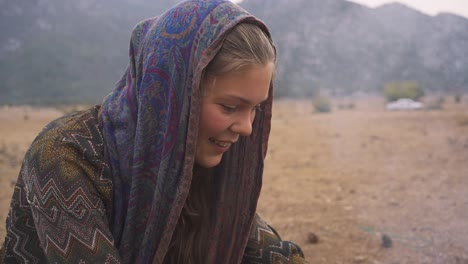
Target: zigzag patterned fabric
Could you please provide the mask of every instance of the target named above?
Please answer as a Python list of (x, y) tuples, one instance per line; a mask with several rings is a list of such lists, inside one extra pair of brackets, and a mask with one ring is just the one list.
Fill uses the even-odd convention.
[(35, 140), (26, 154), (14, 192), (6, 224), (7, 233), (0, 258), (0, 262), (11, 263), (120, 263), (120, 256), (115, 248), (108, 221), (112, 211), (112, 183), (109, 178), (107, 166), (103, 161), (103, 142), (101, 133), (97, 125), (98, 106), (89, 110), (61, 118), (48, 125)]
[(249, 240), (245, 251), (242, 263), (245, 264), (260, 264), (264, 263), (285, 264), (297, 264), (308, 263), (304, 258), (304, 255), (300, 247), (294, 243), (289, 241), (282, 241), (278, 233), (257, 215), (256, 214), (254, 223), (250, 232)]
[[(7, 233), (3, 247), (0, 251), (0, 263), (122, 263), (121, 259), (110, 231), (112, 215), (112, 194), (113, 190), (108, 165), (104, 161), (104, 147), (101, 132), (98, 126), (98, 115), (99, 107), (94, 107), (86, 111), (73, 114), (59, 119), (48, 125), (34, 141), (27, 153), (16, 185), (6, 225)], [(292, 242), (282, 241), (277, 233), (256, 215), (242, 263), (306, 263), (300, 248)]]

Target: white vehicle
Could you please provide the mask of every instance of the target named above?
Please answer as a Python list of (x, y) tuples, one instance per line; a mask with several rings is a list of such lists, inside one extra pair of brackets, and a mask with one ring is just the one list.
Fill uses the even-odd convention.
[(394, 110), (418, 110), (423, 109), (424, 106), (422, 102), (418, 102), (408, 98), (401, 98), (396, 101), (388, 103), (386, 106), (386, 109), (391, 111)]

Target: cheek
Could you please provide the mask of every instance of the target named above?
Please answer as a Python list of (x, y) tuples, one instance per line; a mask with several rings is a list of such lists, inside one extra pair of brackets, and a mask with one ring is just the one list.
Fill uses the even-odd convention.
[(229, 128), (230, 122), (229, 118), (215, 105), (206, 105), (202, 106), (200, 120), (200, 134), (211, 136), (215, 136), (219, 133)]

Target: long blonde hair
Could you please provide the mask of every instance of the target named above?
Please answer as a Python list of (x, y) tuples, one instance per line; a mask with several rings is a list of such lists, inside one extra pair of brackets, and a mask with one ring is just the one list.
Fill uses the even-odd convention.
[[(190, 191), (184, 207), (180, 216), (173, 236), (170, 245), (169, 250), (165, 258), (164, 263), (172, 263), (194, 264), (203, 263), (206, 258), (211, 214), (210, 209), (210, 199), (209, 195), (213, 193), (212, 189), (213, 181), (212, 170), (205, 169), (195, 166)], [(228, 32), (219, 51), (206, 68), (204, 74), (214, 77), (221, 76), (230, 73), (248, 70), (252, 65), (265, 65), (276, 60), (276, 50), (270, 38), (257, 25), (249, 23), (241, 23)]]

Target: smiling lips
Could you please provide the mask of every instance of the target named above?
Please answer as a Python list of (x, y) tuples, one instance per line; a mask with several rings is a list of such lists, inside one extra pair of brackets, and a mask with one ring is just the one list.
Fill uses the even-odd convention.
[(235, 142), (227, 141), (223, 141), (217, 140), (213, 138), (209, 138), (210, 142), (211, 142), (222, 148), (227, 148)]

